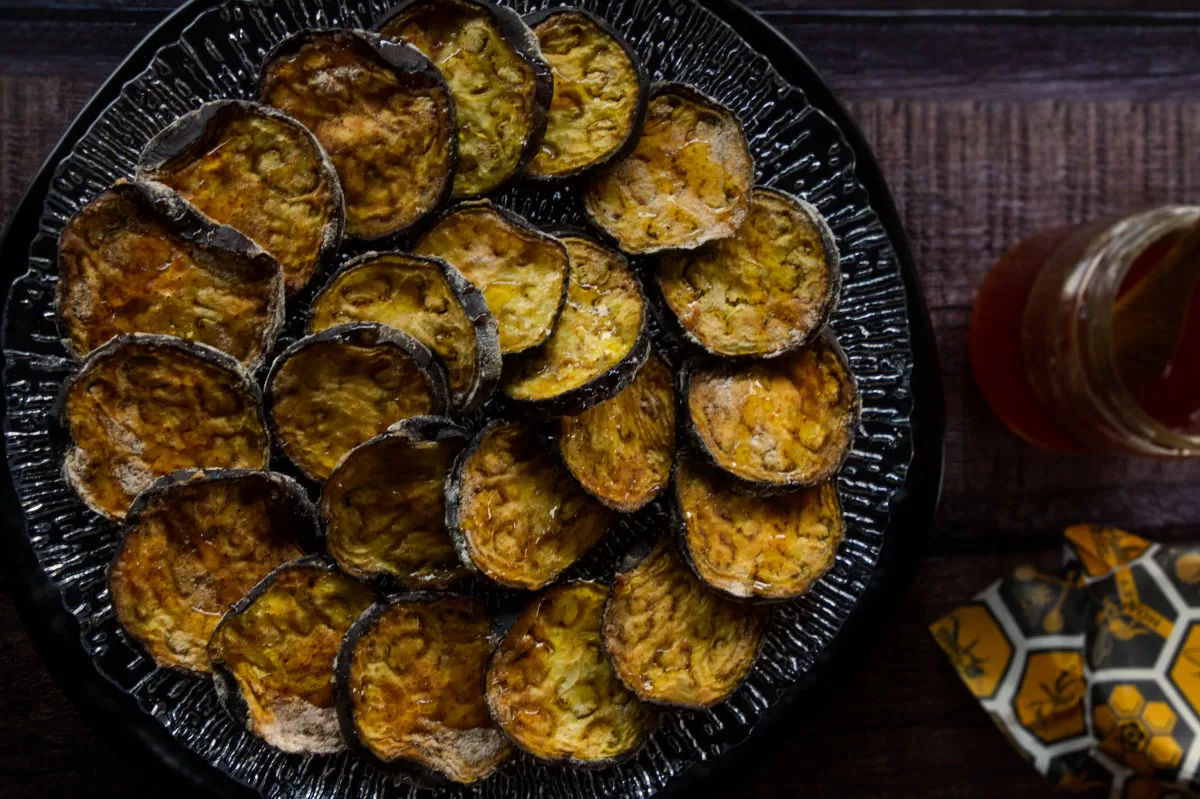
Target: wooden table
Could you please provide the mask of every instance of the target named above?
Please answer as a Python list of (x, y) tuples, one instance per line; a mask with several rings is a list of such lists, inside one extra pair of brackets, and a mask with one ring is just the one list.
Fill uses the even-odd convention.
[[(1148, 204), (1200, 199), (1200, 14), (1189, 0), (758, 0), (751, 3), (804, 50), (854, 112), (883, 165), (911, 237), (941, 348), (947, 405), (946, 478), (941, 511), (915, 587), (858, 673), (834, 687), (827, 702), (785, 734), (758, 745), (747, 765), (713, 783), (713, 796), (754, 797), (802, 793), (805, 797), (1022, 797), (1048, 795), (1047, 788), (1008, 747), (966, 694), (924, 630), (927, 625), (1005, 571), (1024, 561), (1054, 567), (1063, 525), (1087, 519), (1115, 523), (1167, 541), (1200, 535), (1200, 465), (1046, 455), (1016, 440), (991, 417), (971, 379), (966, 358), (966, 334), (976, 287), (992, 262), (1013, 240), (1042, 228)], [(7, 221), (41, 160), (91, 93), (176, 0), (0, 0), (0, 221)], [(37, 659), (7, 597), (0, 592), (0, 797), (134, 797), (164, 794), (142, 765), (112, 751), (66, 702)]]

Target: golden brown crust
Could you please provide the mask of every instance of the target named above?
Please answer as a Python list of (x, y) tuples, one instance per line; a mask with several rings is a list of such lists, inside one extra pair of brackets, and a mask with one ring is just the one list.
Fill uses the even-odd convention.
[(748, 215), (735, 235), (692, 251), (663, 255), (657, 277), (665, 302), (691, 337), (711, 353), (727, 356), (774, 356), (800, 346), (821, 328), (834, 303), (839, 281), (838, 254), (828, 227), (814, 207), (772, 190), (754, 189)]
[(632, 512), (644, 506), (660, 493), (669, 480), (675, 451), (675, 403), (674, 376), (668, 365), (658, 356), (651, 356), (632, 383), (614, 397), (575, 416), (563, 416), (560, 422), (559, 446), (567, 468), (586, 490), (609, 507), (625, 512)]
[(489, 427), (459, 466), (451, 500), (457, 534), (461, 540), (460, 552), (488, 577), (509, 587), (537, 589), (550, 583), (595, 544), (607, 530), (611, 513), (582, 490), (530, 427), (519, 423)]
[[(248, 375), (219, 353), (163, 337), (126, 336), (93, 353), (66, 390), (62, 413), (72, 441), (65, 468), (67, 480), (91, 508), (111, 519), (123, 519), (135, 496), (159, 477), (178, 470), (203, 467), (261, 469), (268, 464), (268, 443), (260, 399)], [(162, 347), (163, 340), (176, 344)]]
[(492, 641), (488, 613), (481, 603), (465, 597), (447, 597), (429, 601), (396, 601), (365, 622), (362, 632), (350, 640), (347, 692), (356, 739), (372, 754), (384, 762), (410, 761), (438, 773), (457, 783), (469, 784), (488, 777), (511, 755), (511, 746), (489, 717), (483, 694), (483, 679)]
[(644, 254), (667, 249), (688, 249), (734, 234), (747, 213), (754, 176), (753, 161), (736, 115), (686, 87), (670, 86), (657, 92), (650, 101), (641, 137), (630, 156), (591, 180), (584, 195), (584, 207), (595, 223), (615, 238), (625, 252)]
[(375, 599), (371, 589), (329, 567), (299, 564), (276, 571), (265, 586), (223, 619), (208, 643), (209, 660), (232, 677), (247, 713), (246, 726), (273, 746), (285, 752), (329, 754), (346, 748), (338, 729), (333, 690), (334, 660), (346, 632)]
[(736, 491), (713, 470), (684, 456), (675, 469), (675, 493), (684, 534), (684, 541), (693, 569), (707, 584), (734, 597), (780, 600), (804, 594), (832, 565), (846, 530), (834, 482), (775, 496), (757, 497)]
[(687, 401), (692, 429), (702, 446), (719, 467), (749, 483), (770, 487), (810, 485), (826, 479), (838, 468), (849, 450), (857, 420), (858, 400), (853, 379), (837, 345), (823, 337), (800, 350), (773, 360), (742, 365), (710, 364), (696, 370), (690, 377)]
[(302, 555), (296, 539), (296, 526), (265, 473), (215, 479), (202, 477), (172, 484), (156, 492), (131, 518), (125, 536), (111, 567), (110, 586), (114, 608), (120, 624), (144, 645), (158, 664), (206, 675), (211, 669), (205, 646), (222, 615), (275, 567)]
[(416, 253), (443, 259), (455, 267), (483, 293), (487, 306), (497, 321), (501, 353), (510, 354), (526, 350), (545, 341), (553, 329), (559, 314), (569, 269), (567, 250), (557, 239), (538, 232), (488, 204), (482, 202), (461, 205), (446, 215), (421, 237), (414, 247)]
[(544, 57), (553, 71), (554, 93), (547, 117), (547, 128), (539, 152), (530, 165), (529, 174), (539, 177), (565, 176), (606, 161), (618, 153), (635, 132), (646, 88), (638, 69), (625, 48), (611, 33), (581, 11), (565, 10), (551, 15), (533, 27)]
[(708, 707), (728, 697), (746, 677), (754, 665), (769, 617), (769, 609), (738, 603), (711, 590), (695, 576), (681, 556), (664, 540), (635, 567), (617, 574), (605, 610), (603, 628), (605, 646), (618, 677), (643, 701), (690, 708)]
[(486, 676), (486, 697), (494, 720), (519, 746), (542, 760), (597, 764), (631, 755), (643, 741), (655, 714), (621, 684), (604, 654), (601, 636), (601, 620), (608, 589), (598, 584), (580, 582), (558, 586), (537, 597), (522, 612), (497, 649)]
[(373, 57), (357, 36), (344, 32), (314, 34), (294, 53), (275, 60), (266, 67), (260, 93), (263, 102), (285, 111), (310, 129), (325, 148), (335, 166), (345, 198), (347, 236), (376, 239), (403, 230), (437, 207), (452, 173), (454, 154), (451, 99), (445, 87), (422, 76), (402, 76), (377, 57)]

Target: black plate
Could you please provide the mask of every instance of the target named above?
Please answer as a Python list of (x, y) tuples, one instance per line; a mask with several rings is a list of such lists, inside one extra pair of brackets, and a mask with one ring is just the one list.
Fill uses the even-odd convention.
[[(592, 772), (542, 767), (520, 757), (478, 791), (486, 796), (560, 795), (646, 797), (667, 789), (672, 793), (747, 751), (742, 742), (811, 708), (878, 635), (911, 577), (932, 520), (942, 477), (942, 397), (934, 340), (903, 230), (883, 178), (862, 136), (815, 71), (792, 46), (752, 13), (728, 0), (700, 5), (691, 0), (581, 0), (627, 36), (655, 79), (690, 81), (739, 112), (746, 123), (760, 182), (795, 193), (821, 208), (837, 235), (845, 275), (841, 306), (832, 322), (862, 389), (864, 413), (857, 444), (838, 482), (850, 529), (834, 568), (807, 597), (780, 609), (754, 675), (731, 700), (707, 712), (672, 713), (637, 758), (623, 766)], [(209, 682), (158, 671), (126, 638), (114, 620), (102, 574), (115, 546), (116, 528), (86, 511), (60, 478), (61, 444), (54, 439), (49, 414), (54, 396), (72, 365), (54, 330), (55, 239), (68, 216), (117, 177), (129, 174), (141, 145), (179, 114), (218, 96), (249, 96), (258, 67), (270, 45), (298, 27), (372, 23), (388, 4), (345, 0), (193, 0), (163, 22), (131, 55), (82, 111), (35, 178), (0, 247), (5, 285), (11, 284), (3, 329), (6, 446), (11, 480), (3, 480), (4, 560), (23, 621), (52, 674), (105, 735), (161, 763), (179, 780), (229, 796), (299, 797), (405, 797), (413, 792), (345, 756), (304, 758), (275, 753), (222, 715)], [(499, 199), (544, 226), (581, 223), (573, 190), (519, 185)], [(526, 13), (547, 3), (511, 0)]]

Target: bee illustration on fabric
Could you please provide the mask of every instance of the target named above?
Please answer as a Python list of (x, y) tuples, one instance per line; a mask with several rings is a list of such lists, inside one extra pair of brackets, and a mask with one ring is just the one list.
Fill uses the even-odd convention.
[(976, 654), (974, 650), (979, 646), (978, 636), (965, 643), (960, 642), (961, 628), (960, 620), (956, 617), (950, 617), (948, 627), (940, 627), (935, 631), (934, 635), (939, 645), (945, 652), (953, 665), (965, 679), (975, 679), (985, 675), (986, 659)]
[(1033, 700), (1029, 705), (1039, 723), (1061, 712), (1076, 708), (1079, 704), (1085, 685), (1080, 673), (1063, 669), (1057, 676), (1053, 683), (1040, 683), (1044, 698)]
[(1125, 642), (1154, 631), (1129, 613), (1117, 599), (1107, 596), (1103, 598), (1102, 606), (1096, 617), (1097, 633), (1092, 652), (1092, 661), (1097, 664), (1103, 664), (1112, 654), (1115, 641)]

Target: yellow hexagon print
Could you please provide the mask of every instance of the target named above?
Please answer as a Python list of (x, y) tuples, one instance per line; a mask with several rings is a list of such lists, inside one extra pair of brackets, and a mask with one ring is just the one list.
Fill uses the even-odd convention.
[(1189, 628), (1178, 651), (1175, 655), (1170, 667), (1169, 676), (1172, 682), (1189, 704), (1194, 712), (1200, 715), (1200, 624), (1193, 623)]
[(1012, 660), (1013, 646), (988, 608), (979, 602), (960, 608), (931, 625), (930, 631), (957, 671), (963, 681), (976, 697), (986, 699), (994, 695)]
[(1095, 737), (1100, 741), (1099, 750), (1141, 775), (1154, 776), (1177, 771), (1183, 758), (1184, 748), (1191, 743), (1191, 734), (1161, 690), (1152, 683), (1120, 683), (1093, 694), (1093, 720)]
[(1078, 651), (1055, 650), (1031, 653), (1028, 659), (1013, 704), (1017, 719), (1023, 727), (1047, 745), (1082, 735), (1085, 730), (1083, 699), (1086, 686), (1083, 677), (1083, 657)]

